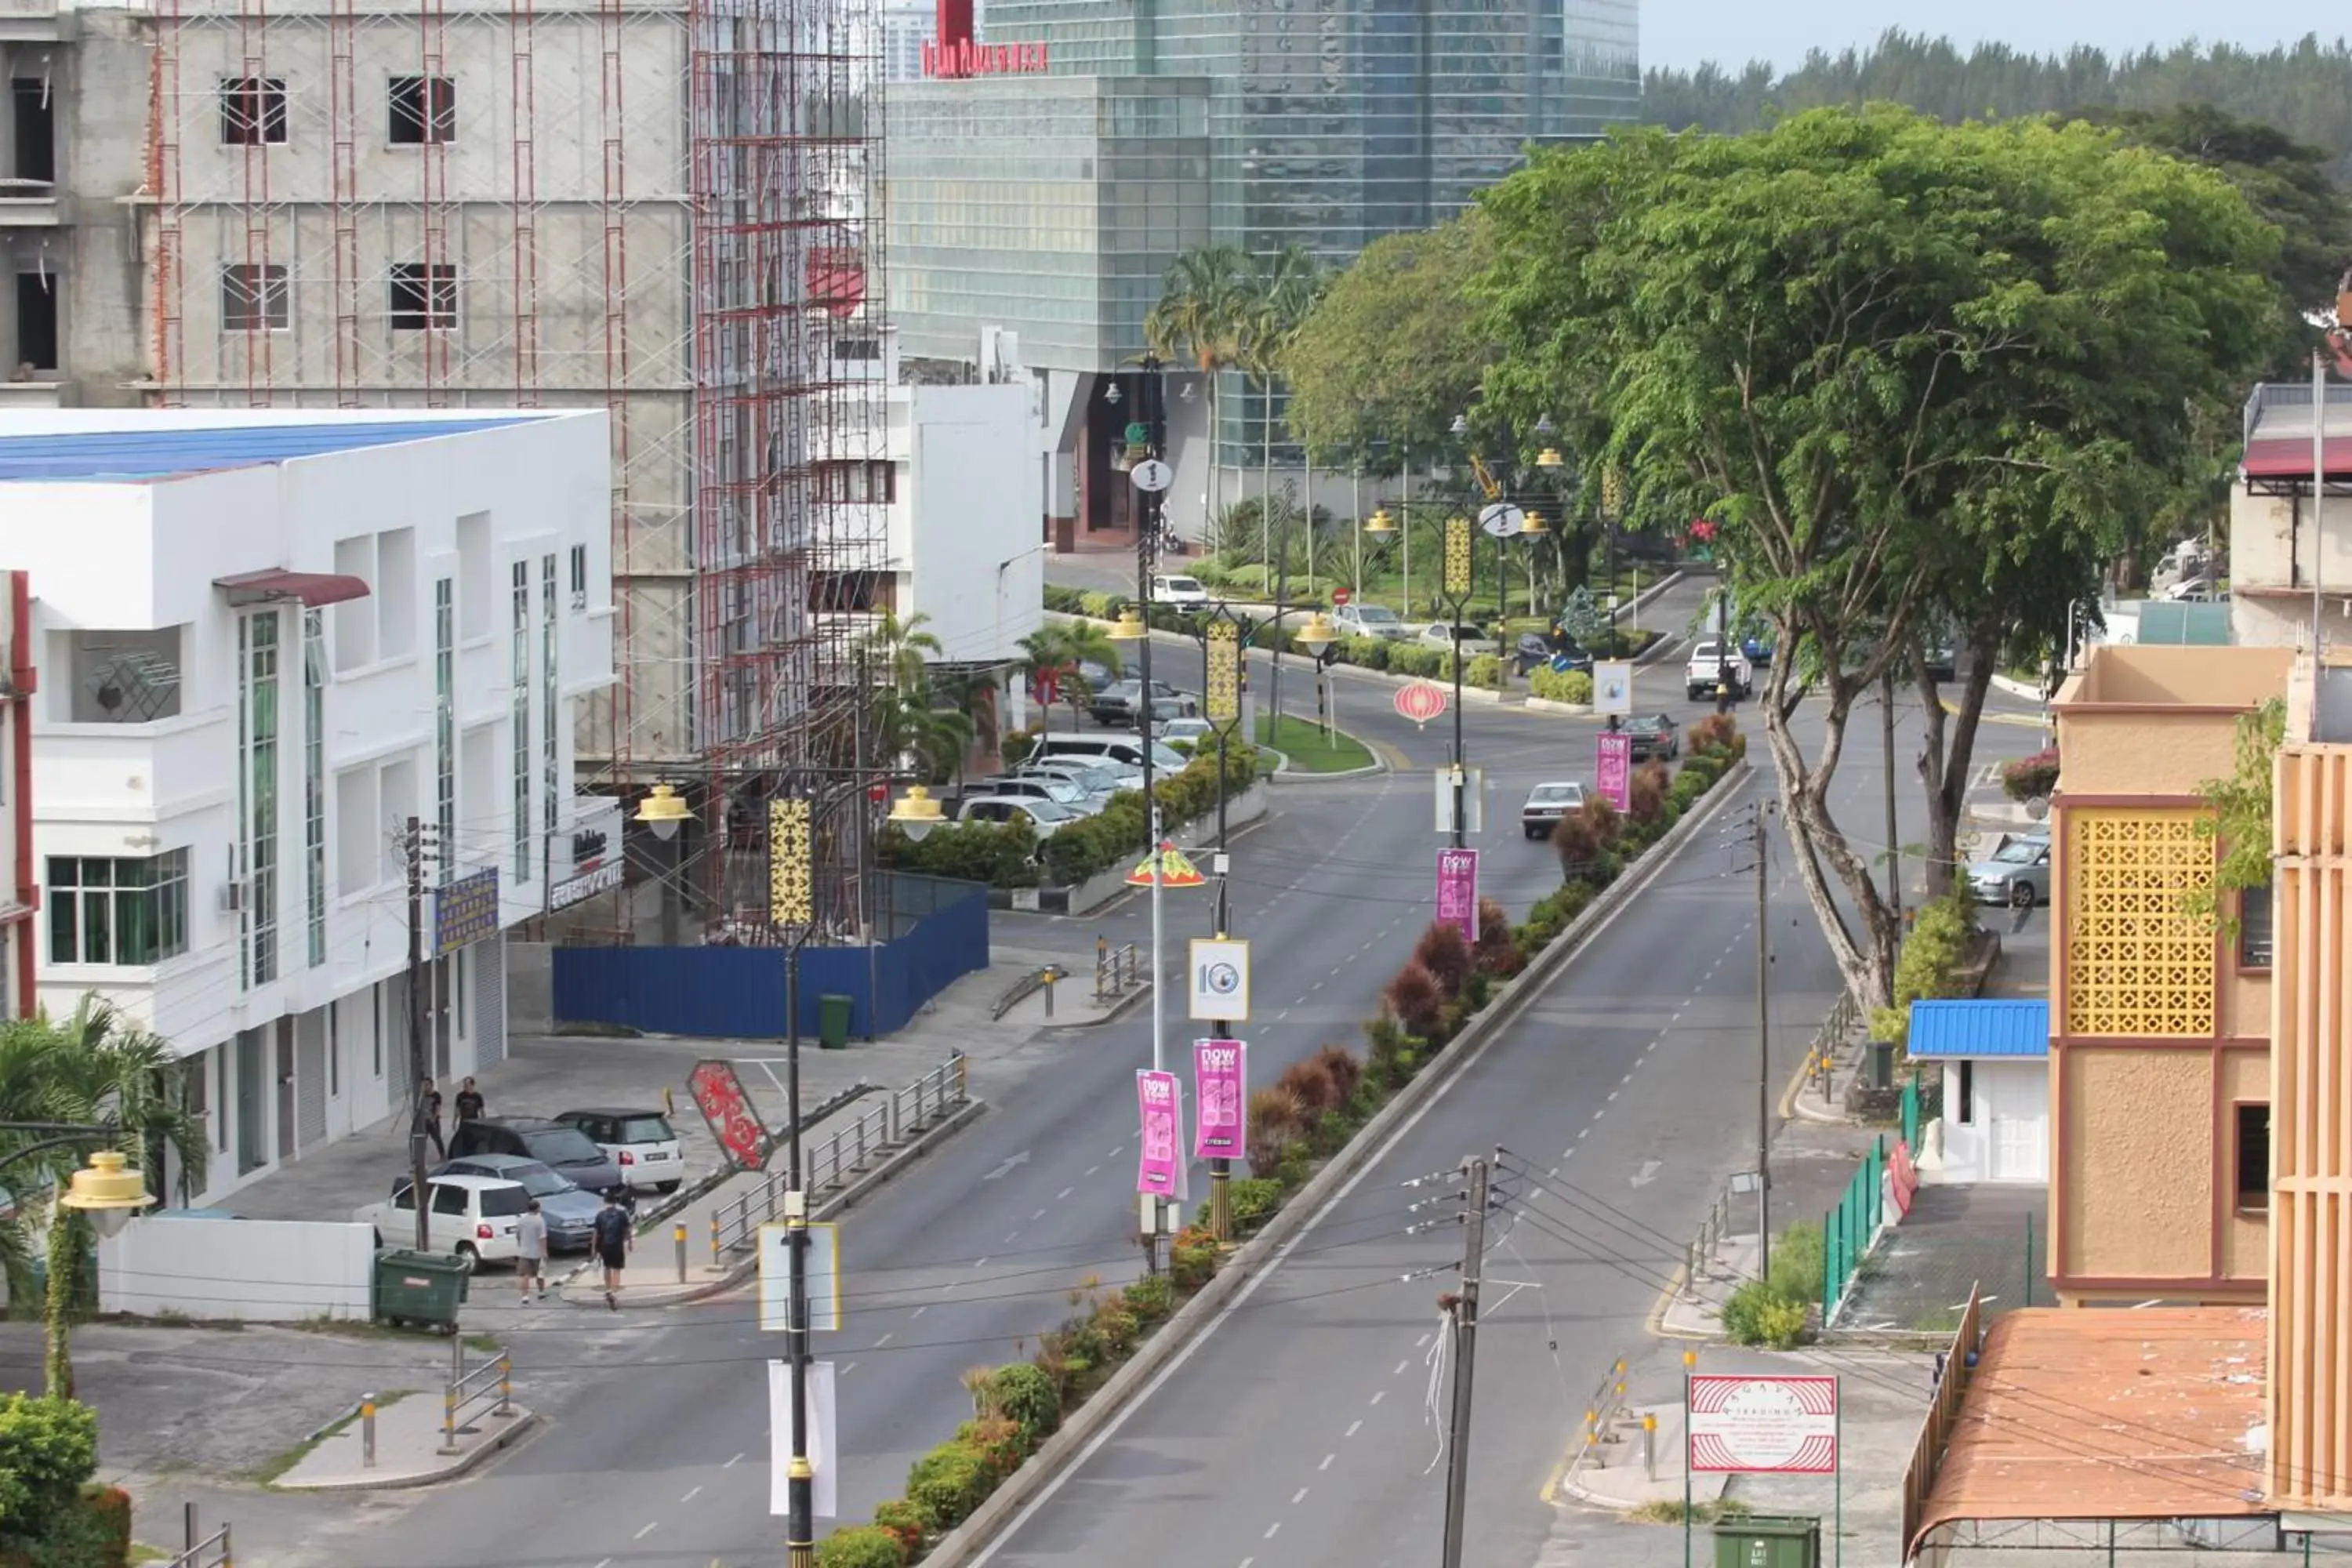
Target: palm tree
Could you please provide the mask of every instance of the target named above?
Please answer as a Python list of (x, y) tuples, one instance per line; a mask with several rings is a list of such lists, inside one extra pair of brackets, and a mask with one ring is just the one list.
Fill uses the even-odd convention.
[(1240, 365), (1244, 333), (1249, 312), (1254, 270), (1247, 253), (1233, 244), (1197, 247), (1178, 257), (1164, 275), (1162, 293), (1143, 323), (1146, 340), (1154, 353), (1170, 361), (1187, 360), (1204, 375), (1208, 388), (1209, 458), (1211, 467), (1207, 518), (1218, 516), (1220, 491), (1218, 374)]
[(1252, 275), (1242, 360), (1263, 394), (1261, 510), (1268, 572), (1272, 572), (1272, 532), (1271, 446), (1276, 383), (1282, 357), (1320, 294), (1326, 279), (1319, 263), (1307, 248), (1293, 243), (1257, 262)]
[[(191, 1185), (203, 1184), (208, 1150), (203, 1124), (184, 1107), (176, 1053), (163, 1039), (132, 1025), (110, 1005), (90, 995), (61, 1026), (38, 1020), (12, 1023), (0, 1031), (0, 1100), (13, 1120), (22, 1106), (35, 1109), (34, 1120), (96, 1124), (115, 1130), (114, 1145), (155, 1182), (167, 1158), (175, 1159)], [(87, 1221), (76, 1212), (52, 1203), (47, 1223), (47, 1302), (45, 1360), (47, 1393), (69, 1399), (74, 1394), (68, 1326), (79, 1262), (92, 1244)], [(63, 1184), (89, 1151), (65, 1147), (41, 1162), (51, 1180)]]
[(1099, 626), (1084, 620), (1050, 625), (1020, 640), (1025, 673), (1034, 681), (1053, 683), (1070, 704), (1076, 729), (1082, 708), (1092, 693), (1079, 668), (1082, 662), (1097, 662), (1117, 678), (1121, 668), (1118, 649)]
[(997, 700), (997, 673), (993, 669), (967, 667), (936, 673), (933, 683), (934, 700), (945, 701), (947, 710), (966, 720), (967, 731), (955, 759), (954, 775), (957, 785), (961, 785), (966, 756), (982, 726), (982, 714), (984, 704), (992, 753), (1001, 731), (1001, 709)]
[(944, 652), (937, 636), (925, 629), (929, 616), (919, 612), (903, 621), (887, 609), (859, 644), (860, 650), (879, 664), (879, 680), (871, 692), (872, 727), (878, 752), (895, 771), (914, 761), (927, 779), (938, 779), (957, 764), (972, 728), (963, 713), (937, 710), (929, 660)]

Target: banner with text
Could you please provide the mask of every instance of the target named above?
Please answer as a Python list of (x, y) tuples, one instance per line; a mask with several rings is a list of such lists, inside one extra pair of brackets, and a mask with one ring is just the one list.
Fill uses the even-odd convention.
[(1243, 1156), (1245, 1145), (1246, 1047), (1241, 1040), (1197, 1039), (1194, 1047), (1197, 1117), (1193, 1154), (1202, 1159), (1230, 1159)]
[(1475, 944), (1478, 936), (1478, 851), (1474, 848), (1448, 848), (1439, 850), (1437, 867), (1436, 922), (1454, 925), (1469, 942)]
[(1597, 738), (1598, 751), (1596, 779), (1598, 793), (1622, 814), (1630, 808), (1630, 778), (1632, 763), (1632, 735), (1626, 731), (1601, 732)]
[(1138, 1069), (1137, 1082), (1141, 1133), (1137, 1190), (1139, 1194), (1183, 1200), (1187, 1195), (1187, 1161), (1182, 1149), (1181, 1090), (1177, 1075), (1163, 1070)]

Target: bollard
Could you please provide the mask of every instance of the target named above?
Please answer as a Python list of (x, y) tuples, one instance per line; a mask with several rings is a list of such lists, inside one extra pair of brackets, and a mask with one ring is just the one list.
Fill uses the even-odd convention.
[(1605, 1468), (1607, 1462), (1606, 1452), (1601, 1448), (1597, 1413), (1589, 1409), (1586, 1415), (1586, 1445), (1588, 1453), (1596, 1468)]
[(451, 1365), (450, 1381), (453, 1385), (462, 1384), (466, 1375), (465, 1347), (463, 1338), (453, 1334), (450, 1343), (451, 1354)]
[(1701, 1276), (1701, 1248), (1699, 1243), (1695, 1242), (1689, 1245), (1686, 1259), (1685, 1288), (1689, 1295), (1696, 1300)]
[[(372, 1391), (362, 1394), (360, 1412), (361, 1415), (363, 1468), (374, 1468), (376, 1461), (376, 1440), (377, 1394)], [(192, 1515), (194, 1506), (190, 1504)]]
[(513, 1413), (511, 1405), (511, 1363), (509, 1352), (501, 1352), (498, 1359), (499, 1377), (499, 1400), (493, 1414), (502, 1417), (510, 1417)]
[(677, 1283), (684, 1284), (687, 1279), (688, 1259), (688, 1226), (681, 1219), (674, 1225), (674, 1237)]
[(456, 1440), (457, 1396), (456, 1386), (452, 1384), (445, 1388), (444, 1407), (444, 1442), (439, 1453), (445, 1456), (454, 1455), (459, 1452)]
[(1107, 939), (1098, 934), (1097, 941), (1096, 963), (1096, 998), (1098, 1003), (1107, 1000), (1115, 993), (1110, 982), (1108, 952)]
[(192, 1557), (196, 1548), (198, 1537), (198, 1515), (197, 1503), (186, 1500), (184, 1505), (184, 1554)]
[(1656, 1418), (1654, 1415), (1644, 1415), (1642, 1419), (1642, 1457), (1646, 1480), (1656, 1480), (1655, 1448)]
[(721, 1265), (721, 1252), (719, 1239), (719, 1220), (715, 1207), (710, 1215), (710, 1235), (711, 1266), (715, 1270)]
[(1052, 1018), (1055, 1013), (1055, 984), (1058, 975), (1055, 970), (1049, 966), (1040, 971), (1045, 1000), (1044, 1013), (1045, 1017)]

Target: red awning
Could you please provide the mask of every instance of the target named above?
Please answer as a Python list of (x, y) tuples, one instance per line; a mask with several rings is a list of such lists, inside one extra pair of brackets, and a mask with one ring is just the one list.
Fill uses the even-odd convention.
[(226, 591), (230, 605), (238, 606), (298, 602), (308, 607), (318, 607), (365, 597), (371, 593), (367, 583), (355, 576), (269, 569), (215, 580), (215, 585)]
[[(2242, 468), (2243, 477), (2252, 479), (2309, 480), (2313, 468), (2312, 442), (2308, 434), (2290, 437), (2259, 437), (2248, 443)], [(2325, 445), (2325, 466), (2329, 481), (2352, 481), (2352, 434), (2327, 437)]]

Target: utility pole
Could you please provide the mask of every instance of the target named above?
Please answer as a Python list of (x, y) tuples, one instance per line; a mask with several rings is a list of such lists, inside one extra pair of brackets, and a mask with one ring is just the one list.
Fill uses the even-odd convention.
[(1882, 673), (1881, 706), (1885, 782), (1885, 812), (1887, 854), (1887, 900), (1899, 922), (1902, 911), (1901, 856), (1898, 836), (1896, 810), (1894, 689), (1894, 675), (1891, 666)]
[(1464, 1256), (1458, 1300), (1451, 1309), (1456, 1341), (1456, 1357), (1448, 1440), (1448, 1462), (1442, 1568), (1462, 1568), (1468, 1478), (1468, 1439), (1471, 1427), (1476, 1328), (1482, 1275), (1486, 1215), (1489, 1199), (1490, 1163), (1486, 1159), (1472, 1159), (1464, 1167), (1469, 1178)]
[(1759, 1075), (1757, 1185), (1759, 1225), (1759, 1279), (1769, 1278), (1769, 1146), (1770, 1138), (1769, 993), (1770, 933), (1768, 912), (1767, 803), (1759, 803), (1755, 810), (1751, 843), (1756, 864), (1757, 997), (1759, 1037)]
[(787, 1475), (787, 1531), (788, 1568), (814, 1568), (814, 1544), (813, 1469), (808, 1446), (808, 1377), (811, 1356), (806, 1286), (808, 1237), (802, 1153), (802, 1104), (800, 1077), (800, 959), (809, 931), (806, 925), (794, 934), (787, 954), (786, 974), (788, 1136), (787, 1190), (785, 1206), (789, 1258), (787, 1354), (790, 1362), (791, 1449)]
[(407, 910), (406, 995), (410, 1091), (415, 1106), (409, 1140), (411, 1194), (415, 1211), (415, 1247), (420, 1252), (430, 1251), (428, 1194), (426, 1190), (425, 1063), (424, 1016), (424, 830), (420, 817), (407, 817), (402, 837), (405, 873)]

